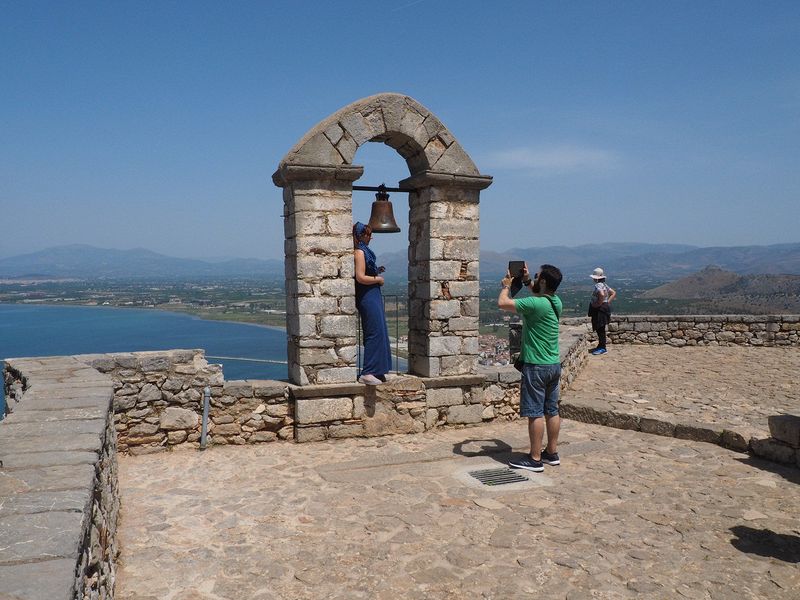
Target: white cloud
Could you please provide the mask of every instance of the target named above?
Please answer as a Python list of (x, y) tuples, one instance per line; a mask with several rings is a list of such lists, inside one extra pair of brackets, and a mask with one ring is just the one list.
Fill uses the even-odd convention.
[(569, 173), (590, 171), (595, 172), (605, 172), (618, 168), (621, 161), (618, 155), (609, 151), (585, 146), (566, 144), (555, 144), (548, 146), (526, 147), (513, 148), (490, 153), (483, 162), (490, 168), (526, 171), (533, 175), (560, 175)]

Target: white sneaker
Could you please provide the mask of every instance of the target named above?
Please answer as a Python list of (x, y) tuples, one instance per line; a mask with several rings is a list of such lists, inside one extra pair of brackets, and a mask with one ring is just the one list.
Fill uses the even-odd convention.
[(365, 374), (360, 377), (358, 381), (363, 384), (370, 385), (379, 385), (383, 383), (380, 379), (371, 374)]

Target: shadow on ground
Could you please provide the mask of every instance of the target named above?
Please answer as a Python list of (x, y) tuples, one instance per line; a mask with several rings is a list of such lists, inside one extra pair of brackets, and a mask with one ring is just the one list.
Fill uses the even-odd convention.
[(737, 537), (731, 540), (731, 544), (742, 552), (772, 558), (791, 563), (800, 563), (800, 536), (792, 534), (780, 534), (768, 529), (756, 529), (746, 526), (733, 526), (730, 531)]
[(786, 465), (750, 456), (743, 458), (735, 458), (740, 462), (746, 465), (776, 474), (781, 476), (789, 482), (800, 485), (800, 468), (788, 465)]
[(453, 453), (465, 457), (475, 457), (484, 456), (490, 458), (503, 465), (506, 466), (512, 454), (512, 447), (504, 441), (497, 439), (469, 439), (454, 444), (453, 449)]

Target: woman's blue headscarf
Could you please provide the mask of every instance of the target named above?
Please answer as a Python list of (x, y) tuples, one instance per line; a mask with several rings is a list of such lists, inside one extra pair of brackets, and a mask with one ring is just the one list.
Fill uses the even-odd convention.
[(376, 255), (361, 238), (365, 231), (366, 225), (360, 222), (357, 222), (354, 227), (355, 234), (358, 242), (358, 248), (364, 252), (366, 266), (365, 271), (367, 275), (374, 276), (378, 274), (378, 269), (376, 263)]

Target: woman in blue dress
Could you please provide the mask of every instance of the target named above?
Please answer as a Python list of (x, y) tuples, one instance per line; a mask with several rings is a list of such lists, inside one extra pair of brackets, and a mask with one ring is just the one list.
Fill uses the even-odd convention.
[(359, 382), (369, 385), (377, 385), (387, 380), (385, 376), (391, 369), (391, 358), (390, 345), (381, 289), (385, 279), (380, 275), (385, 267), (376, 265), (376, 254), (368, 247), (372, 234), (371, 226), (358, 222), (353, 226), (356, 305), (360, 315), (364, 340), (364, 356), (363, 367), (359, 377)]

